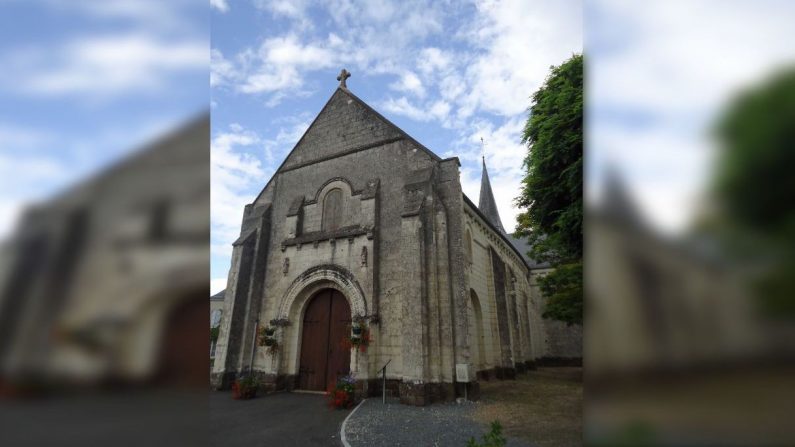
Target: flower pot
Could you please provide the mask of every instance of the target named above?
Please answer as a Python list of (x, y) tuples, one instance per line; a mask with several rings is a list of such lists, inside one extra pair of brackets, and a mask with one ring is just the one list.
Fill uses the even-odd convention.
[(275, 329), (269, 328), (264, 331), (267, 337), (268, 336), (273, 336), (275, 333)]
[(353, 326), (352, 329), (352, 333), (357, 336), (361, 335), (362, 331), (362, 330), (361, 326)]

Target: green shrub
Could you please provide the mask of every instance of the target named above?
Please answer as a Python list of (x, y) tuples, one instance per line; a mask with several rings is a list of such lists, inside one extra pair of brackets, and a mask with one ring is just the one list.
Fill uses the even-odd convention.
[(504, 447), (508, 441), (502, 436), (502, 429), (501, 424), (497, 421), (493, 421), (491, 424), (491, 429), (489, 432), (482, 436), (482, 443), (477, 442), (474, 437), (470, 438), (467, 444), (467, 447)]

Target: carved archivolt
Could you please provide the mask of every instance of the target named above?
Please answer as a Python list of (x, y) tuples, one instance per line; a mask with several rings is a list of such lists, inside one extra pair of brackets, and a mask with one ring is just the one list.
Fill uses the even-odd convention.
[(290, 318), (295, 304), (300, 307), (304, 305), (306, 300), (319, 290), (326, 288), (338, 289), (348, 300), (351, 308), (352, 315), (368, 315), (368, 311), (364, 293), (353, 275), (344, 268), (334, 265), (322, 265), (311, 268), (297, 277), (287, 289), (279, 309), (278, 318)]

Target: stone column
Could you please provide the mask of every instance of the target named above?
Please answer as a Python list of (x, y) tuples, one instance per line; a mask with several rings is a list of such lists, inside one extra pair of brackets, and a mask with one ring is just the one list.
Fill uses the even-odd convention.
[(419, 214), (409, 216), (404, 216), (401, 223), (402, 240), (401, 245), (401, 251), (404, 258), (403, 269), (404, 284), (401, 292), (402, 306), (401, 324), (402, 328), (402, 382), (400, 386), (400, 402), (415, 405), (423, 405), (427, 404), (426, 395), (426, 377), (425, 370), (427, 365), (425, 340), (426, 340), (427, 321), (426, 308), (423, 302), (425, 293), (425, 268), (423, 236), (424, 227)]

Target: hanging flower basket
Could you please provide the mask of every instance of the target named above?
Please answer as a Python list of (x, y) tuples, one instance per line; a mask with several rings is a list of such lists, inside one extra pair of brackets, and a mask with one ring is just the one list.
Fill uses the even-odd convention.
[(277, 330), (273, 327), (264, 327), (260, 328), (258, 336), (258, 345), (267, 347), (267, 353), (272, 356), (278, 352), (279, 348), (279, 344), (275, 334)]
[(351, 328), (349, 334), (343, 341), (343, 347), (346, 349), (357, 349), (362, 353), (366, 352), (367, 348), (372, 340), (370, 333), (370, 329), (363, 323), (355, 323)]

